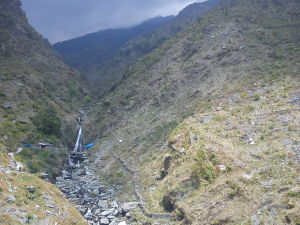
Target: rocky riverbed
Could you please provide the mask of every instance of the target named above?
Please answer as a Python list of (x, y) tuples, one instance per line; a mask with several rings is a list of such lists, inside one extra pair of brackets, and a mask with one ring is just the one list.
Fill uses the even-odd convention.
[(139, 203), (137, 202), (129, 202), (123, 203), (117, 202), (113, 195), (113, 190), (108, 190), (105, 186), (100, 184), (95, 174), (88, 166), (88, 160), (85, 160), (83, 163), (77, 164), (71, 167), (67, 167), (62, 171), (62, 175), (56, 179), (56, 185), (66, 196), (71, 202), (77, 206), (80, 212), (91, 225), (127, 225), (132, 224), (133, 220), (131, 217), (130, 211), (138, 207)]

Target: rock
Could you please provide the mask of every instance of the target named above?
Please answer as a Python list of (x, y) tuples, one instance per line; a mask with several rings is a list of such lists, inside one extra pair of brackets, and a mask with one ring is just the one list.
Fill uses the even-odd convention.
[(114, 211), (114, 209), (111, 209), (109, 210), (104, 211), (99, 215), (104, 216), (105, 216), (105, 217), (113, 213)]
[(198, 141), (198, 137), (197, 134), (195, 134), (191, 132), (190, 131), (190, 135), (189, 139), (191, 144), (196, 143)]
[(91, 191), (92, 195), (96, 196), (100, 194), (100, 193), (98, 189), (94, 189)]
[(129, 219), (131, 216), (132, 215), (128, 212), (124, 215), (127, 216), (125, 217)]
[(213, 118), (213, 115), (205, 115), (201, 118), (200, 123), (206, 124), (210, 122)]
[(227, 167), (224, 165), (218, 165), (217, 168), (221, 171), (226, 171)]
[(185, 148), (181, 148), (179, 151), (180, 154), (184, 154), (185, 152)]
[(115, 221), (113, 221), (108, 225), (117, 225), (119, 224)]
[(87, 173), (86, 169), (82, 169), (81, 171), (80, 169), (79, 175), (82, 176), (87, 175)]
[(55, 206), (48, 204), (45, 205), (49, 208), (55, 208)]
[(13, 202), (17, 201), (16, 200), (16, 199), (13, 195), (9, 195), (7, 198), (6, 202), (8, 203)]
[(27, 186), (26, 189), (31, 193), (35, 193), (36, 189), (34, 186)]
[(300, 94), (299, 96), (295, 96), (290, 99), (289, 102), (290, 103), (294, 103), (300, 101)]
[(218, 107), (217, 106), (216, 111), (221, 111), (222, 109), (222, 107)]
[(5, 135), (3, 136), (4, 140), (8, 140), (8, 135)]
[(172, 157), (168, 154), (166, 154), (164, 158), (163, 167), (161, 171), (160, 178), (160, 179), (164, 179), (167, 176), (168, 172), (169, 169), (171, 165)]
[(247, 165), (247, 164), (243, 162), (233, 161), (235, 162), (233, 162), (235, 166), (242, 167), (248, 166)]
[(109, 225), (110, 223), (110, 221), (108, 219), (104, 218), (102, 219), (100, 219), (100, 224), (103, 225)]
[(243, 174), (243, 178), (250, 179), (252, 179), (253, 176), (249, 174)]
[(128, 224), (124, 221), (119, 223), (117, 224), (119, 225), (126, 225)]
[(292, 194), (299, 195), (300, 193), (300, 187), (295, 187), (291, 189), (290, 192)]
[(49, 210), (47, 210), (45, 211), (47, 215), (52, 215), (53, 213)]
[(4, 109), (12, 109), (12, 106), (10, 102), (7, 102), (2, 105)]
[(108, 208), (108, 201), (106, 200), (99, 200), (98, 202), (98, 206), (102, 209), (104, 209)]
[(126, 213), (138, 207), (139, 203), (140, 202), (128, 202), (123, 204), (122, 203), (121, 209), (122, 207), (123, 212)]

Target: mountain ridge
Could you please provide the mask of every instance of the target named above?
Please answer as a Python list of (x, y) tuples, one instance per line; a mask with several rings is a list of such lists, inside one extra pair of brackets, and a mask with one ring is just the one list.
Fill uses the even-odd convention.
[(171, 21), (153, 31), (130, 40), (126, 43), (109, 59), (104, 63), (98, 62), (92, 63), (87, 71), (83, 71), (84, 75), (86, 78), (90, 88), (96, 96), (101, 96), (115, 86), (129, 66), (137, 60), (161, 45), (162, 43), (170, 38), (190, 23), (197, 20), (200, 17), (205, 14), (211, 9), (218, 5), (219, 0), (211, 0), (200, 3), (196, 3), (189, 6), (184, 9)]

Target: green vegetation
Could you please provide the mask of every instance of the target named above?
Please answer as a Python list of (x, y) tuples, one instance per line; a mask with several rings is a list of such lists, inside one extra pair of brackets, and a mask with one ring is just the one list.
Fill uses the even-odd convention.
[(204, 150), (200, 149), (197, 152), (196, 159), (195, 157), (196, 164), (192, 167), (191, 178), (195, 184), (200, 185), (202, 180), (206, 180), (207, 181), (212, 182), (213, 180), (216, 176), (216, 172), (215, 168), (211, 162), (209, 160)]
[(45, 173), (49, 174), (50, 177), (54, 178), (60, 171), (62, 165), (68, 154), (68, 151), (65, 149), (39, 149), (25, 148), (22, 152), (16, 155), (17, 160), (18, 160), (25, 163), (31, 173), (45, 172)]
[(46, 135), (53, 135), (57, 137), (61, 137), (62, 133), (61, 132), (61, 121), (57, 111), (53, 106), (47, 106), (47, 107), (40, 109), (40, 110), (34, 118), (33, 121), (34, 125), (36, 126), (38, 131)]

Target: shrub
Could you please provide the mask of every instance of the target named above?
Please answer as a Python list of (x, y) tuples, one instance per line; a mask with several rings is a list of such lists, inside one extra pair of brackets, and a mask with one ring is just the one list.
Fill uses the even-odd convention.
[(84, 99), (84, 102), (87, 103), (91, 103), (92, 102), (92, 98), (88, 95), (86, 95)]
[(58, 113), (54, 107), (52, 106), (48, 106), (40, 110), (33, 120), (34, 125), (36, 126), (38, 131), (43, 134), (48, 135), (53, 135), (57, 137), (61, 137), (61, 121), (59, 117)]
[(210, 182), (216, 177), (216, 173), (215, 168), (209, 160), (205, 152), (201, 149), (199, 149), (196, 155), (195, 162), (196, 160), (196, 164), (192, 167), (191, 178), (194, 183), (198, 185), (200, 184), (201, 180), (205, 180)]

